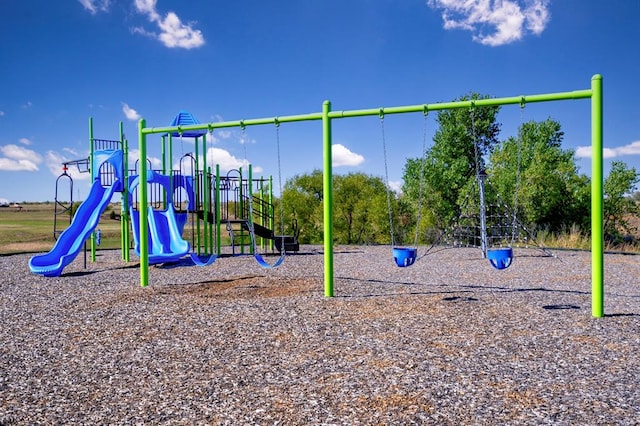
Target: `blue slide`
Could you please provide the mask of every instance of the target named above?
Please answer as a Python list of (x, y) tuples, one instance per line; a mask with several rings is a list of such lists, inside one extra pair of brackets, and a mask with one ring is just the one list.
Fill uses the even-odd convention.
[[(186, 214), (177, 216), (173, 204), (169, 202), (166, 210), (155, 210), (151, 208), (147, 209), (148, 229), (148, 238), (149, 264), (154, 264), (179, 261), (183, 256), (189, 253), (190, 247), (189, 243), (182, 238), (182, 232), (186, 219)], [(139, 175), (130, 177), (130, 188), (129, 192), (130, 202), (130, 215), (135, 245), (135, 252), (140, 258), (140, 211), (132, 209), (134, 205), (132, 195), (135, 189), (140, 183)], [(172, 183), (170, 177), (158, 173), (148, 169), (147, 182), (161, 185), (167, 194), (171, 194), (171, 186), (176, 187), (186, 185), (183, 177), (175, 177)]]
[(60, 276), (64, 267), (71, 263), (79, 253), (85, 241), (98, 224), (101, 214), (103, 213), (118, 185), (114, 184), (108, 187), (103, 187), (98, 177), (93, 183), (88, 197), (78, 208), (69, 227), (62, 232), (51, 251), (45, 254), (33, 256), (28, 263), (32, 272), (47, 277)]
[[(148, 209), (148, 234), (149, 264), (154, 264), (178, 261), (189, 252), (190, 248), (189, 243), (183, 239), (176, 219), (176, 215), (173, 205), (169, 202), (167, 210), (158, 210)], [(130, 214), (135, 244), (135, 252), (140, 257), (139, 215), (139, 211), (131, 209)]]

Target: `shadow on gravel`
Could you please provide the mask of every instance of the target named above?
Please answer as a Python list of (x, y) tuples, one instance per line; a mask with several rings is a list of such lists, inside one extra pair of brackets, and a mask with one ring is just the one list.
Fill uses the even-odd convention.
[(580, 307), (576, 305), (566, 304), (559, 304), (555, 305), (546, 305), (542, 306), (543, 309), (548, 310), (570, 310), (577, 309), (577, 310), (581, 309)]
[(488, 290), (490, 291), (511, 292), (540, 292), (561, 293), (576, 294), (583, 295), (587, 295), (592, 294), (589, 292), (576, 290), (572, 290), (550, 289), (542, 287), (526, 288), (513, 288), (498, 286), (492, 286), (470, 285), (462, 285), (459, 287)]
[(640, 317), (640, 314), (632, 313), (615, 313), (613, 314), (606, 314), (603, 316), (608, 317)]
[(443, 301), (456, 302), (474, 302), (479, 300), (479, 299), (472, 297), (450, 296), (452, 297), (445, 297), (442, 299)]
[(420, 285), (424, 285), (424, 284), (413, 282), (391, 281), (387, 280), (371, 279), (367, 279), (339, 276), (341, 277), (334, 277), (337, 279), (349, 281), (356, 281), (366, 283), (383, 284), (396, 285), (415, 286)]

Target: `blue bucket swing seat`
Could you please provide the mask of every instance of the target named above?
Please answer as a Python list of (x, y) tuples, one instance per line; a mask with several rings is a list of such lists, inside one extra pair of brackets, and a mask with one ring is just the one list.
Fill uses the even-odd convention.
[[(421, 162), (419, 186), (418, 207), (418, 213), (416, 225), (416, 230), (414, 243), (414, 247), (396, 247), (395, 242), (393, 220), (393, 215), (391, 203), (391, 189), (389, 183), (389, 179), (387, 157), (387, 151), (384, 124), (384, 110), (380, 109), (379, 115), (381, 126), (381, 132), (383, 149), (385, 173), (385, 178), (387, 190), (387, 205), (389, 213), (389, 220), (392, 248), (392, 256), (397, 267), (407, 267), (413, 265), (417, 259), (417, 248), (419, 237), (419, 231), (421, 219), (423, 189), (424, 183), (424, 169), (425, 159), (423, 158)], [(423, 134), (423, 139), (422, 148), (423, 156), (426, 155), (426, 142), (427, 118), (428, 112), (425, 105), (424, 115)]]
[(393, 251), (393, 257), (395, 262), (398, 267), (404, 267), (411, 266), (415, 261), (417, 257), (417, 248), (395, 247), (391, 250)]
[(508, 268), (512, 264), (513, 258), (513, 249), (510, 247), (501, 248), (491, 249), (487, 250), (487, 258), (493, 267), (498, 270), (502, 270)]

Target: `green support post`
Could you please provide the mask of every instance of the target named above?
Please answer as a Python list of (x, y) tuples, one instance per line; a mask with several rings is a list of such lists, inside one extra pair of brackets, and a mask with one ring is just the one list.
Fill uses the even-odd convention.
[[(275, 234), (276, 227), (275, 212), (273, 192), (273, 176), (269, 176), (269, 191), (268, 198), (270, 211), (268, 217), (272, 218), (270, 224), (269, 222), (270, 229), (274, 230), (274, 236)], [(275, 238), (271, 240), (269, 249), (274, 252), (275, 246)], [(283, 196), (284, 195), (280, 194), (280, 203), (284, 202), (283, 201)], [(278, 231), (284, 233), (284, 231), (281, 226)], [(278, 223), (283, 223), (284, 218), (281, 218), (281, 222)]]
[(216, 254), (219, 255), (221, 254), (221, 203), (220, 180), (220, 168), (219, 164), (216, 164), (216, 172), (215, 197), (216, 203), (215, 207), (216, 211)]
[(592, 316), (598, 318), (604, 316), (604, 251), (603, 218), (603, 111), (602, 75), (594, 75), (591, 80), (592, 88), (591, 106), (592, 144), (592, 184), (591, 207), (592, 235)]
[[(166, 165), (167, 161), (166, 150), (166, 138), (164, 134), (161, 138), (161, 146), (162, 168), (162, 174), (165, 175), (167, 174)], [(162, 191), (162, 197), (163, 209), (167, 210), (167, 193), (164, 191)], [(171, 178), (169, 181), (169, 187), (171, 194), (173, 191), (173, 181)]]
[[(210, 224), (208, 219), (210, 210), (210, 181), (207, 174), (206, 157), (206, 134), (202, 134), (202, 143), (203, 167), (202, 171), (203, 179), (202, 190), (204, 191), (203, 198), (203, 236), (203, 254), (208, 254), (209, 240), (209, 230)], [(198, 144), (198, 137), (194, 143)]]
[(146, 160), (147, 156), (146, 135), (143, 131), (146, 125), (146, 121), (142, 118), (139, 122), (139, 160), (140, 168), (139, 175), (140, 183), (138, 187), (139, 195), (139, 229), (140, 259), (140, 283), (142, 287), (146, 287), (149, 282), (148, 278), (149, 270), (149, 250), (148, 231), (149, 227), (147, 213), (148, 215), (147, 196), (147, 165)]
[[(196, 206), (200, 201), (202, 204), (203, 214), (205, 211), (204, 198), (201, 192), (201, 182), (204, 178), (198, 173), (199, 163), (199, 150), (198, 148), (197, 137), (194, 144), (195, 146), (195, 187), (195, 197), (197, 201)], [(196, 254), (201, 254), (200, 250), (201, 246), (200, 235), (201, 237), (201, 231), (200, 220), (196, 220), (196, 235), (194, 239), (197, 248), (195, 250)], [(203, 217), (205, 222), (206, 222), (206, 217)]]
[(331, 104), (328, 100), (323, 103), (322, 115), (323, 135), (323, 161), (324, 175), (323, 174), (324, 214), (324, 293), (326, 297), (333, 297), (334, 287), (333, 222), (333, 200), (332, 177), (332, 145), (331, 122), (330, 114), (331, 108)]
[(123, 123), (120, 121), (119, 129), (121, 146), (123, 151), (123, 190), (121, 194), (121, 240), (122, 260), (129, 263), (129, 246), (130, 242), (129, 235), (129, 224), (128, 201), (129, 188), (128, 183), (129, 183), (128, 176), (128, 142), (124, 135), (123, 127)]
[[(214, 254), (214, 226), (216, 219), (215, 210), (211, 210), (213, 221), (209, 225), (209, 245), (206, 254)], [(210, 205), (212, 202), (211, 197), (213, 196), (212, 179), (213, 177), (210, 165), (207, 169), (207, 178), (209, 199)]]
[[(90, 155), (89, 159), (91, 182), (93, 182), (96, 176), (96, 172), (93, 167), (94, 149), (94, 145), (93, 122), (92, 117), (90, 117), (89, 122), (89, 129), (90, 151)], [(90, 233), (90, 242), (91, 262), (96, 262), (96, 250), (97, 246), (95, 230)]]
[[(248, 222), (251, 230), (253, 228), (253, 194), (252, 182), (253, 180), (252, 169), (252, 165), (250, 163), (248, 166), (247, 196), (249, 200), (248, 209)], [(254, 244), (250, 244), (249, 253), (253, 255), (255, 250)], [(255, 232), (250, 237), (254, 239), (255, 244), (257, 244)]]
[[(240, 216), (244, 216), (244, 203), (243, 196), (244, 192), (243, 187), (243, 170), (240, 166), (238, 170), (239, 172), (239, 201), (238, 199), (239, 206), (235, 207), (237, 211), (239, 207)], [(241, 254), (244, 254), (244, 232), (243, 227), (240, 227), (240, 239), (241, 243), (240, 246)], [(232, 241), (232, 246), (236, 242)], [(245, 219), (241, 217), (240, 219)]]

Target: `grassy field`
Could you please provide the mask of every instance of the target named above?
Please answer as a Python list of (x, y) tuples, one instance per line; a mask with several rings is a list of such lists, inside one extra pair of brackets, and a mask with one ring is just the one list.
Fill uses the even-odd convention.
[[(11, 207), (0, 207), (0, 254), (48, 252), (53, 246), (55, 242), (54, 233), (54, 203), (30, 203), (22, 204), (21, 208)], [(554, 248), (581, 249), (589, 250), (590, 246), (590, 238), (574, 228), (560, 235), (555, 235), (541, 232), (536, 235), (537, 242), (545, 247)], [(120, 204), (110, 204), (102, 215), (98, 228), (101, 232), (101, 242), (100, 249), (113, 249), (120, 248), (120, 220), (112, 218), (112, 212), (116, 212), (119, 218)], [(636, 243), (623, 246), (605, 247), (609, 251), (639, 252), (640, 248)], [(64, 230), (69, 225), (69, 216), (59, 215), (57, 222), (57, 232)], [(186, 226), (184, 238), (191, 241), (191, 228)], [(230, 245), (229, 236), (223, 235), (222, 246)]]
[[(54, 232), (54, 213), (55, 207), (54, 203), (24, 203), (20, 209), (13, 207), (0, 207), (0, 254), (30, 253), (49, 252), (55, 243)], [(103, 214), (97, 227), (101, 233), (101, 242), (98, 249), (117, 249), (121, 247), (120, 220), (112, 218), (112, 212), (116, 213), (119, 218), (120, 204), (110, 204)], [(70, 222), (69, 214), (65, 215), (58, 215), (57, 222), (57, 229), (58, 233), (67, 228)], [(185, 228), (184, 237), (187, 241), (192, 241), (192, 230), (189, 222)], [(224, 230), (221, 243), (224, 248), (232, 243)], [(132, 236), (129, 241), (134, 241)], [(249, 240), (246, 236), (247, 245)]]
[[(47, 252), (52, 248), (55, 242), (54, 233), (54, 203), (29, 203), (21, 205), (20, 209), (13, 207), (0, 207), (0, 254), (4, 254), (28, 252)], [(120, 222), (110, 218), (112, 210), (119, 211), (119, 205), (110, 205), (102, 216), (98, 227), (101, 232), (101, 248), (120, 248)], [(69, 224), (69, 216), (59, 215), (57, 221), (57, 231), (63, 231)]]

